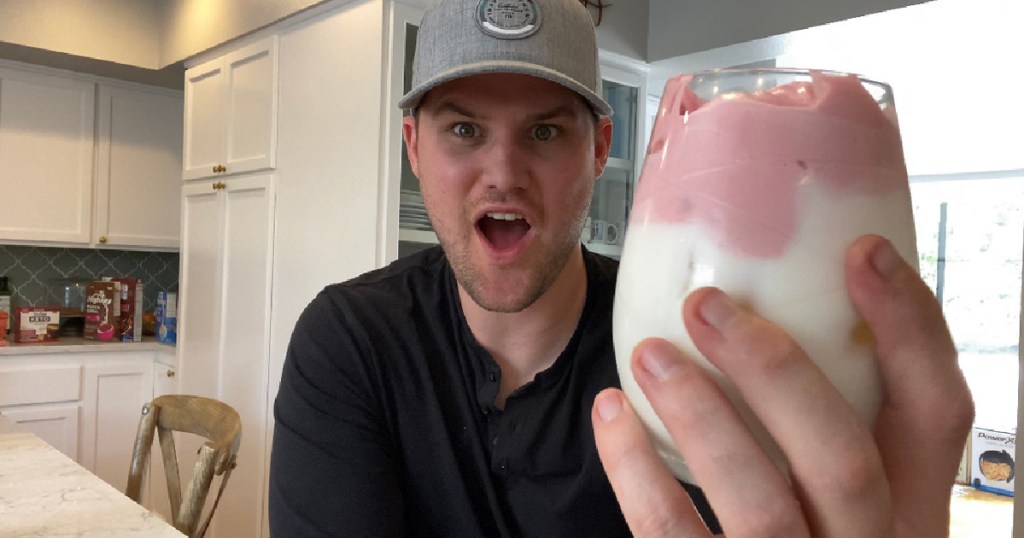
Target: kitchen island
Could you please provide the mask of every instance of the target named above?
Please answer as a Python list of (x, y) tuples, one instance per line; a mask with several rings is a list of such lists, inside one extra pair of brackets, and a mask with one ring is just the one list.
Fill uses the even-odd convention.
[(183, 537), (180, 532), (33, 434), (0, 415), (0, 535), (13, 537), (26, 536)]

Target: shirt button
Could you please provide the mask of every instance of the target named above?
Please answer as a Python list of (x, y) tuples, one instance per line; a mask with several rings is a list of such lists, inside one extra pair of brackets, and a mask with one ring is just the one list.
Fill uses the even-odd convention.
[(495, 436), (492, 441), (492, 445), (495, 446), (498, 444), (498, 438), (499, 437)]
[(486, 407), (485, 407), (481, 409), (482, 412), (485, 416), (490, 414), (490, 409)]
[(493, 372), (489, 374), (489, 381), (492, 382), (492, 383), (497, 381), (497, 375)]

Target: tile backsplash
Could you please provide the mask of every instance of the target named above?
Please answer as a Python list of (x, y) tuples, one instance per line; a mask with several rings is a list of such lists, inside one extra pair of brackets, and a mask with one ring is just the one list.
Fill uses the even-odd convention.
[(146, 252), (111, 250), (0, 245), (0, 275), (9, 277), (13, 306), (59, 305), (59, 296), (52, 291), (60, 280), (68, 278), (97, 280), (105, 276), (142, 278), (144, 286), (144, 310), (154, 310), (158, 291), (178, 291), (179, 253)]

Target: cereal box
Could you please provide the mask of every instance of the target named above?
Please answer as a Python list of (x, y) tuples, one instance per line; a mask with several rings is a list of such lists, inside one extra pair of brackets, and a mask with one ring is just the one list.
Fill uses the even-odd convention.
[(96, 281), (88, 285), (86, 295), (84, 338), (88, 339), (116, 341), (120, 330), (121, 294), (120, 283), (113, 281)]
[(1015, 433), (1003, 432), (989, 429), (974, 427), (972, 431), (971, 451), (972, 469), (971, 473), (973, 488), (1003, 495), (1013, 496), (1015, 472)]
[(122, 341), (131, 342), (140, 342), (142, 338), (143, 292), (143, 280), (136, 278), (103, 278), (106, 280), (121, 283), (121, 295), (120, 324), (117, 337)]
[(57, 341), (59, 333), (59, 316), (60, 310), (58, 306), (23, 306), (14, 308), (14, 318), (13, 331), (15, 336), (14, 341), (18, 343), (36, 343)]
[(156, 331), (157, 341), (165, 343), (176, 343), (176, 311), (177, 293), (162, 291), (158, 293), (155, 313), (157, 326)]

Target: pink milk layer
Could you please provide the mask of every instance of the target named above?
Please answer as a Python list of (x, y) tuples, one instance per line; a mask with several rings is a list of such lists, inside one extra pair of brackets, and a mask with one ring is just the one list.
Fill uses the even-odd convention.
[(694, 223), (714, 234), (722, 247), (754, 258), (780, 257), (795, 236), (798, 223), (797, 192), (803, 181), (814, 181), (839, 196), (846, 194), (882, 194), (906, 189), (906, 174), (896, 117), (886, 115), (856, 76), (827, 75), (813, 71), (811, 82), (795, 82), (757, 93), (724, 95), (705, 103), (687, 87), (693, 75), (680, 75), (668, 81), (652, 134), (634, 206), (644, 208), (642, 218), (649, 223)]

